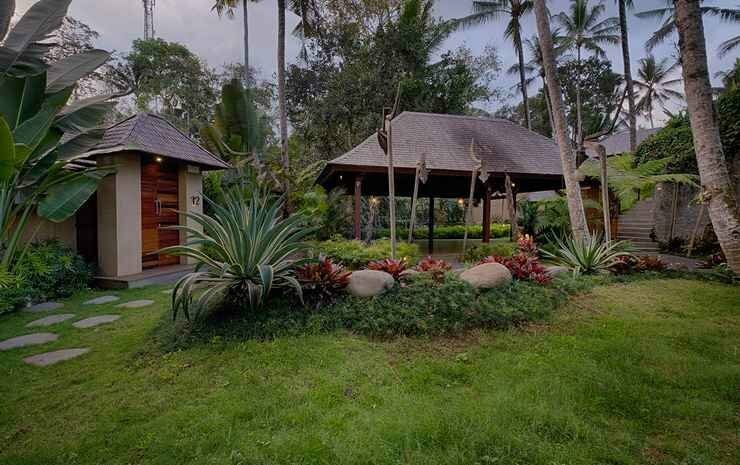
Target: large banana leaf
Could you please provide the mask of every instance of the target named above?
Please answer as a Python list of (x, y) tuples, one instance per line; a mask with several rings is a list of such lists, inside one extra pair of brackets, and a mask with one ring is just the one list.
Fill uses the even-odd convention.
[(84, 132), (99, 125), (103, 120), (105, 116), (116, 104), (109, 99), (116, 97), (116, 95), (109, 94), (80, 100), (73, 103), (63, 108), (53, 123), (55, 127), (64, 132)]
[(64, 221), (73, 215), (87, 200), (96, 190), (100, 180), (94, 177), (85, 175), (80, 175), (67, 182), (61, 183), (54, 186), (48, 190), (46, 195), (39, 204), (37, 211), (38, 215), (53, 222), (60, 222)]
[(46, 66), (43, 60), (43, 56), (49, 48), (49, 44), (38, 43), (49, 38), (52, 33), (60, 27), (72, 0), (40, 0), (29, 8), (29, 9), (8, 34), (0, 51), (0, 80), (11, 73), (35, 74), (44, 70)]
[(4, 0), (0, 5), (0, 43), (5, 36), (7, 34), (10, 23), (15, 10), (15, 0)]
[(0, 113), (6, 120), (11, 129), (14, 130), (19, 124), (28, 119), (38, 112), (41, 107), (45, 97), (46, 79), (46, 73), (39, 73), (39, 74), (23, 78), (7, 77), (0, 85)]
[(47, 72), (48, 76), (47, 89), (47, 93), (55, 93), (67, 88), (76, 84), (79, 79), (90, 74), (110, 59), (111, 54), (103, 50), (95, 49), (67, 57), (56, 62), (50, 65)]
[(0, 115), (0, 181), (5, 181), (11, 178), (15, 170), (15, 146), (12, 133), (7, 123), (4, 118)]
[(100, 128), (94, 129), (76, 135), (65, 141), (56, 148), (56, 155), (59, 160), (70, 160), (84, 154), (100, 142), (104, 134), (105, 130)]
[(46, 135), (59, 112), (71, 95), (72, 88), (68, 88), (49, 96), (48, 96), (39, 112), (31, 118), (25, 121), (16, 128), (13, 132), (16, 143), (21, 143), (27, 145), (33, 150), (40, 144)]

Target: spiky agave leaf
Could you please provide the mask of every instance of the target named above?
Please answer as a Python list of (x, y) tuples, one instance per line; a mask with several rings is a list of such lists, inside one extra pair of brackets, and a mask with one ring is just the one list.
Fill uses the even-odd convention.
[(247, 196), (243, 189), (233, 188), (226, 192), (224, 205), (213, 205), (214, 212), (210, 214), (179, 212), (196, 223), (198, 227), (183, 225), (167, 228), (186, 232), (188, 236), (187, 244), (164, 248), (158, 253), (190, 257), (201, 266), (179, 280), (172, 295), (173, 319), (181, 312), (188, 319), (198, 318), (208, 309), (228, 298), (238, 304), (242, 298), (247, 309), (255, 310), (262, 306), (273, 290), (292, 289), (302, 300), (301, 287), (293, 275), (294, 267), (305, 261), (295, 257), (307, 247), (302, 241), (313, 230), (302, 227), (303, 218), (299, 215), (292, 215), (286, 219), (279, 218), (283, 200), (253, 190)]

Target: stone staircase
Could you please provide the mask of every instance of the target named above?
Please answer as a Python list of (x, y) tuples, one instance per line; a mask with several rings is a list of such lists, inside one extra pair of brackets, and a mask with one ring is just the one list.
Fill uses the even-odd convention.
[(659, 244), (651, 239), (651, 233), (654, 226), (654, 200), (651, 198), (637, 202), (628, 212), (619, 215), (619, 222), (617, 238), (619, 240), (629, 241), (633, 246), (636, 252), (654, 254), (659, 252)]

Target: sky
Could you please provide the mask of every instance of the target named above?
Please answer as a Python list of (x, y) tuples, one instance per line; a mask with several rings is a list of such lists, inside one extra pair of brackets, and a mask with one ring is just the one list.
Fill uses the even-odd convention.
[[(212, 0), (156, 0), (155, 21), (156, 37), (182, 43), (213, 67), (233, 62), (242, 62), (242, 18), (240, 9), (234, 19), (220, 18), (215, 12), (211, 12)], [(128, 50), (132, 41), (143, 36), (143, 8), (141, 0), (73, 0), (70, 10), (72, 16), (86, 23), (101, 34), (97, 47), (123, 52)], [(276, 68), (276, 0), (265, 0), (250, 4), (249, 11), (250, 43), (250, 61), (263, 78), (269, 79), (274, 76)], [(470, 48), (474, 54), (482, 54), (486, 45), (492, 44), (496, 46), (505, 69), (517, 61), (512, 45), (503, 38), (504, 20), (453, 33), (441, 51), (464, 45)], [(719, 59), (716, 54), (718, 44), (730, 37), (740, 34), (740, 26), (721, 22), (714, 18), (706, 18), (705, 32), (709, 53), (709, 66), (712, 73), (729, 68), (736, 56)], [(637, 61), (647, 54), (644, 43), (658, 26), (658, 20), (641, 19), (631, 16), (629, 22), (633, 71), (637, 66)], [(471, 13), (472, 0), (435, 0), (435, 15), (447, 19), (461, 17)], [(608, 47), (606, 51), (616, 73), (622, 71), (621, 49), (619, 45)], [(295, 61), (300, 47), (299, 41), (288, 33), (286, 52), (287, 61)], [(634, 0), (637, 12), (665, 5), (665, 0)], [(522, 22), (526, 37), (536, 33), (535, 16), (531, 15)], [(548, 4), (553, 13), (566, 10), (570, 0), (550, 0)], [(507, 89), (516, 84), (516, 78), (502, 73), (497, 86)], [(706, 0), (706, 5), (738, 7), (738, 0)], [(673, 43), (667, 43), (653, 51), (657, 57), (672, 55)], [(614, 0), (604, 0), (609, 16), (617, 16), (617, 8)], [(25, 11), (35, 0), (16, 0), (18, 13)], [(298, 18), (288, 12), (286, 29), (290, 31), (298, 23)]]

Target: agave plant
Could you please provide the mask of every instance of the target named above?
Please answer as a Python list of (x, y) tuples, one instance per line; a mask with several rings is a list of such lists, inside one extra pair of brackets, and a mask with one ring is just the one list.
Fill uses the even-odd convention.
[(558, 247), (554, 253), (543, 249), (542, 253), (559, 265), (564, 266), (572, 270), (574, 274), (589, 274), (607, 270), (621, 257), (629, 255), (626, 244), (622, 241), (615, 241), (608, 243), (602, 239), (601, 234), (594, 234), (589, 237), (581, 240), (570, 237), (563, 238), (555, 237), (551, 240)]
[[(279, 289), (293, 290), (302, 299), (301, 287), (294, 275), (294, 267), (304, 264), (307, 260), (294, 258), (307, 247), (301, 240), (313, 231), (301, 227), (302, 217), (295, 214), (281, 220), (279, 213), (283, 203), (282, 199), (254, 190), (248, 197), (241, 188), (226, 191), (224, 205), (212, 205), (213, 215), (182, 212), (200, 227), (182, 225), (169, 228), (185, 231), (189, 238), (187, 244), (163, 248), (159, 253), (189, 257), (196, 260), (199, 265), (196, 270), (182, 277), (175, 285), (172, 296), (173, 320), (182, 311), (188, 320), (200, 317), (203, 311), (223, 302), (254, 310), (262, 306), (272, 291)], [(191, 307), (194, 303), (195, 307), (191, 315)]]

